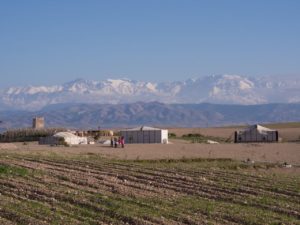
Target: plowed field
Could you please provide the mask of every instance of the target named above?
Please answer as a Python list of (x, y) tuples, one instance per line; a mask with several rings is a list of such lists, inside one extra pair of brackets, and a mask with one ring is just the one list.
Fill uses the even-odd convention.
[(0, 156), (0, 224), (299, 224), (300, 218), (300, 177), (296, 174), (284, 174), (273, 171), (282, 170), (275, 164), (258, 163), (250, 164), (228, 159), (205, 159), (120, 160), (103, 158), (98, 154), (93, 153), (69, 156), (51, 153), (47, 154), (14, 153), (2, 152)]

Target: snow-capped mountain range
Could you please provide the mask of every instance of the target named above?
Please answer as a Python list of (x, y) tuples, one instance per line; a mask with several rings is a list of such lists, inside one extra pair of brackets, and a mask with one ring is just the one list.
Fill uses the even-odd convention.
[(246, 105), (270, 103), (300, 103), (300, 77), (295, 76), (291, 77), (276, 77), (272, 76), (258, 77), (248, 77), (236, 75), (213, 75), (194, 79), (189, 79), (185, 81), (165, 82), (156, 83), (152, 82), (136, 81), (125, 79), (109, 79), (102, 81), (91, 81), (79, 79), (61, 85), (49, 86), (12, 87), (0, 91), (0, 109), (7, 109), (38, 110), (50, 104), (69, 103), (106, 103), (110, 104), (123, 103), (130, 103), (139, 101), (146, 102), (158, 101), (165, 103), (200, 103), (204, 102), (222, 104), (241, 104)]

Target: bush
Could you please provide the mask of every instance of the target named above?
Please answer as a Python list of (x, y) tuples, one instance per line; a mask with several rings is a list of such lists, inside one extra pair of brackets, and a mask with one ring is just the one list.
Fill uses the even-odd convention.
[(205, 137), (203, 135), (196, 133), (193, 134), (191, 133), (187, 134), (186, 134), (181, 137), (186, 138), (194, 138)]
[(70, 147), (71, 146), (67, 143), (66, 143), (64, 138), (62, 137), (61, 136), (58, 140), (58, 144), (57, 142), (58, 145), (62, 145), (66, 147)]
[(225, 139), (220, 137), (207, 136), (197, 133), (188, 133), (190, 134), (186, 134), (182, 135), (182, 138), (185, 140), (191, 141), (193, 143), (207, 143), (208, 140), (212, 140), (218, 142), (224, 142), (222, 143), (228, 142), (230, 142)]
[(170, 138), (176, 138), (176, 134), (174, 133), (169, 133), (168, 136)]

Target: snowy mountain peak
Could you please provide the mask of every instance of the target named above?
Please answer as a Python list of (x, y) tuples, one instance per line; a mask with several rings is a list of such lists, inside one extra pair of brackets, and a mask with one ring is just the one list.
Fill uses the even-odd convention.
[(128, 82), (128, 81), (120, 79), (107, 79), (107, 82), (111, 83), (111, 85), (115, 86), (119, 86), (121, 83)]
[(157, 101), (167, 103), (199, 103), (204, 102), (228, 104), (254, 104), (278, 102), (286, 103), (291, 102), (300, 102), (300, 81), (299, 77), (293, 77), (289, 79), (288, 77), (281, 78), (265, 77), (254, 78), (235, 75), (226, 74), (224, 75), (214, 75), (181, 81), (154, 83), (156, 82), (134, 81), (127, 79), (109, 79), (101, 81), (92, 81), (81, 79), (77, 79), (60, 85), (46, 86), (11, 87), (5, 90), (0, 91), (0, 104), (5, 110), (10, 108), (17, 109), (36, 110), (50, 104), (65, 103), (127, 103), (139, 101), (147, 102), (152, 101)]
[(222, 89), (226, 89), (227, 90), (231, 88), (237, 88), (242, 91), (251, 89), (255, 87), (254, 83), (247, 78), (236, 75), (224, 75), (218, 79), (217, 83), (217, 87)]

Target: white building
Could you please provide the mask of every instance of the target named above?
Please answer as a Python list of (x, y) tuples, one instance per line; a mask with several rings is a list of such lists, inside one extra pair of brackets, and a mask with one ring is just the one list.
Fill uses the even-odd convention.
[(120, 135), (124, 137), (125, 141), (125, 143), (162, 143), (167, 144), (168, 142), (168, 130), (144, 126), (140, 127), (130, 129), (122, 130), (120, 131)]
[(278, 132), (277, 130), (273, 130), (259, 125), (253, 125), (241, 131), (236, 131), (235, 134), (235, 143), (255, 142), (278, 142), (279, 137), (278, 136)]
[(59, 132), (53, 135), (53, 136), (41, 138), (38, 144), (60, 145), (61, 143), (62, 138), (66, 144), (71, 145), (88, 144), (88, 142), (87, 137), (81, 137), (77, 136), (70, 132)]

